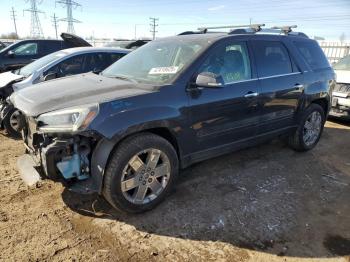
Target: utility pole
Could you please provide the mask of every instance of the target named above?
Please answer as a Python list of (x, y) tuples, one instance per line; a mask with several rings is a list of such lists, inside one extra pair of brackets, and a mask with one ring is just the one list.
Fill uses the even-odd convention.
[(13, 6), (11, 12), (11, 18), (13, 19), (15, 30), (16, 36), (18, 39), (18, 35), (16, 21), (16, 14)]
[(73, 18), (73, 8), (81, 7), (82, 6), (78, 3), (72, 0), (56, 0), (56, 4), (57, 3), (61, 4), (66, 7), (67, 11), (67, 17), (59, 20), (59, 21), (63, 21), (67, 22), (68, 25), (67, 30), (68, 33), (75, 34), (74, 25), (74, 23), (80, 23), (82, 22)]
[(58, 39), (58, 30), (57, 32), (58, 26), (58, 22), (57, 17), (54, 12), (54, 16), (52, 18), (53, 25), (55, 29), (56, 39)]
[(151, 24), (150, 23), (151, 28), (150, 32), (151, 32), (153, 36), (153, 40), (155, 40), (155, 36), (158, 31), (156, 31), (156, 27), (160, 26), (159, 25), (158, 23), (159, 19), (157, 18), (150, 18)]
[(31, 6), (29, 9), (25, 9), (24, 12), (30, 12), (31, 14), (31, 22), (30, 33), (31, 37), (36, 38), (42, 38), (44, 37), (38, 14), (43, 12), (37, 9), (38, 0), (28, 0), (25, 2), (30, 2)]

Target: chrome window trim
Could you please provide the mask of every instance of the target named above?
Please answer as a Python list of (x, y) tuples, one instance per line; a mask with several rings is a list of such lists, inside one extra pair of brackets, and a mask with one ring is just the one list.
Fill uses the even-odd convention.
[(223, 85), (225, 86), (227, 85), (239, 83), (253, 81), (267, 79), (271, 78), (275, 78), (284, 76), (293, 75), (301, 74), (301, 72), (292, 72), (294, 73), (282, 74), (276, 75), (263, 77), (255, 78), (244, 80), (237, 81), (226, 83)]
[(264, 77), (259, 77), (260, 80), (264, 79), (275, 78), (285, 76), (294, 75), (301, 74), (301, 72), (295, 72), (291, 73), (283, 74), (268, 76)]
[(228, 85), (239, 83), (247, 82), (259, 80), (258, 78), (253, 78), (249, 79), (236, 81), (225, 83), (224, 84), (225, 86)]

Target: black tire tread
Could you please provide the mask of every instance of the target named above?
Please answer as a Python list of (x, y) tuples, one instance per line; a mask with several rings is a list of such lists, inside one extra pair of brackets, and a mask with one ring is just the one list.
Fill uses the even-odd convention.
[[(173, 146), (165, 139), (159, 136), (152, 133), (148, 133), (140, 133), (131, 136), (127, 138), (119, 144), (112, 154), (108, 163), (104, 177), (103, 194), (106, 200), (116, 209), (130, 213), (139, 213), (144, 212), (153, 208), (160, 203), (163, 198), (171, 192), (171, 188), (174, 184), (177, 176), (178, 168), (178, 163), (177, 154)], [(153, 201), (147, 206), (141, 206), (137, 209), (128, 207), (119, 199), (113, 196), (112, 187), (115, 182), (113, 179), (113, 173), (122, 168), (124, 168), (119, 165), (124, 162), (126, 157), (130, 156), (130, 152), (132, 148), (139, 147), (140, 151), (144, 149), (140, 145), (151, 142), (150, 141), (161, 145), (166, 147), (170, 150), (172, 155), (176, 157), (175, 166), (172, 166), (172, 183), (169, 182), (167, 189), (165, 194), (160, 196), (153, 202)], [(172, 156), (168, 156), (169, 158)]]
[[(296, 151), (300, 152), (304, 152), (309, 150), (313, 148), (318, 142), (322, 134), (323, 128), (325, 121), (325, 113), (323, 108), (319, 105), (315, 103), (312, 103), (305, 111), (301, 119), (296, 131), (295, 130), (294, 134), (290, 135), (288, 139), (288, 145), (293, 149)], [(306, 146), (303, 142), (302, 138), (303, 134), (302, 134), (305, 122), (307, 117), (315, 110), (319, 111), (321, 114), (323, 122), (321, 131), (320, 136), (313, 146), (309, 147)]]
[(3, 126), (9, 136), (16, 139), (21, 138), (21, 133), (13, 129), (10, 124), (10, 118), (13, 113), (18, 110), (15, 108), (13, 108), (6, 116), (3, 120)]

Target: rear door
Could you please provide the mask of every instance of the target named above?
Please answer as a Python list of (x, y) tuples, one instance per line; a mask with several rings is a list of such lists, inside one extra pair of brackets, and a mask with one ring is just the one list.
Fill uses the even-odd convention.
[(43, 40), (39, 42), (39, 53), (40, 57), (42, 57), (55, 52), (61, 50), (63, 46), (63, 41), (55, 40)]
[(261, 113), (259, 127), (259, 134), (272, 132), (291, 127), (295, 124), (295, 118), (300, 98), (304, 89), (303, 76), (293, 60), (287, 48), (286, 44), (281, 41), (252, 40), (252, 44), (256, 62), (257, 70), (261, 92), (259, 96), (259, 103), (261, 107)]

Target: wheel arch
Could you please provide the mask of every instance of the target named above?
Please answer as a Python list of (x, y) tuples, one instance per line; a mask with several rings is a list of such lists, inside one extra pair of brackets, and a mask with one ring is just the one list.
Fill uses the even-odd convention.
[(325, 97), (323, 98), (316, 99), (312, 101), (311, 100), (311, 104), (317, 104), (321, 106), (323, 108), (326, 119), (327, 118), (330, 108), (330, 104), (329, 100)]
[(105, 170), (108, 164), (113, 153), (123, 141), (133, 136), (144, 133), (151, 133), (159, 136), (163, 138), (169, 142), (174, 148), (176, 152), (181, 166), (181, 149), (178, 143), (178, 141), (174, 133), (167, 127), (161, 126), (157, 127), (153, 127), (147, 128), (140, 130), (136, 130), (126, 133), (121, 137), (116, 138), (111, 140), (104, 138), (100, 140), (96, 146), (92, 155), (91, 164), (91, 175), (93, 182), (94, 186), (100, 195), (102, 193), (104, 182), (104, 176)]

